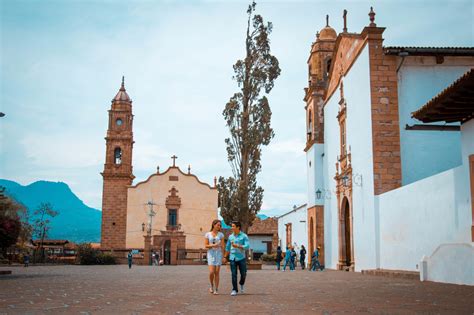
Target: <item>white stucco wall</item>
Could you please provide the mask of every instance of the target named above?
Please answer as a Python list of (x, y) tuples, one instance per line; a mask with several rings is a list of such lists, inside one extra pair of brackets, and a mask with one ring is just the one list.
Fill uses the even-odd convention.
[(316, 205), (324, 205), (324, 198), (316, 199), (316, 191), (320, 190), (323, 196), (325, 194), (324, 187), (324, 181), (323, 170), (324, 166), (323, 162), (324, 144), (319, 144), (317, 143), (312, 145), (310, 149), (306, 153), (307, 182), (308, 192), (307, 190), (308, 209)]
[(255, 253), (267, 253), (267, 243), (263, 243), (266, 242), (271, 242), (272, 240), (272, 236), (260, 235), (252, 235), (250, 236), (249, 237), (249, 241), (250, 249)]
[(464, 165), (438, 174), (380, 195), (376, 197), (376, 204), (380, 212), (380, 268), (387, 269), (416, 270), (419, 263), (423, 256), (430, 256), (439, 245), (445, 243), (461, 243), (470, 242), (471, 224), (471, 208), (469, 196), (468, 174)]
[[(457, 166), (461, 165), (461, 145), (460, 132), (440, 131), (405, 130), (405, 125), (422, 124), (417, 120), (411, 118), (411, 112), (415, 111), (435, 96), (474, 66), (474, 58), (470, 57), (460, 58), (446, 57), (443, 64), (436, 64), (435, 57), (406, 57), (398, 74), (398, 86), (400, 125), (401, 160), (402, 168), (402, 184), (405, 185)], [(433, 124), (444, 125), (438, 122)]]
[(425, 257), (421, 263), (420, 261), (420, 281), (426, 281), (424, 280), (439, 282), (461, 284), (474, 286), (474, 243), (463, 243), (461, 244), (441, 244), (430, 257)]
[(469, 155), (474, 154), (474, 119), (472, 119), (468, 121), (461, 125), (461, 134), (462, 152), (463, 164), (469, 165), (468, 164)]
[[(369, 63), (368, 48), (365, 47), (347, 75), (342, 79), (344, 83), (344, 95), (347, 105), (346, 125), (347, 135), (347, 144), (351, 147), (353, 175), (357, 175), (358, 179), (354, 179), (352, 212), (353, 210), (353, 228), (355, 269), (359, 271), (363, 269), (375, 269), (376, 259), (375, 251), (376, 243), (376, 232), (373, 191), (373, 160), (371, 114), (370, 87)], [(325, 244), (326, 264), (327, 268), (336, 268), (339, 257), (338, 256), (339, 241), (338, 236), (338, 209), (335, 182), (334, 177), (336, 173), (335, 163), (340, 152), (340, 129), (337, 117), (339, 106), (340, 94), (337, 90), (328, 101), (324, 109), (325, 121), (325, 136), (323, 164), (325, 168), (323, 172), (325, 188), (332, 192), (329, 199), (325, 198)]]
[(292, 223), (292, 242), (293, 246), (297, 246), (298, 248), (303, 244), (307, 249), (308, 242), (307, 219), (307, 209), (306, 205), (294, 211), (292, 210), (286, 214), (278, 217), (278, 228), (279, 244), (284, 252), (286, 245), (286, 228), (285, 224)]

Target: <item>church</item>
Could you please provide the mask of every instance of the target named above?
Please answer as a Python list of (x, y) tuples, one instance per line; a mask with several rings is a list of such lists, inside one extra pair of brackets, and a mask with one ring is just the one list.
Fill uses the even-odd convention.
[(386, 29), (375, 24), (375, 13), (371, 7), (367, 26), (360, 32), (348, 32), (346, 10), (343, 15), (344, 28), (339, 34), (330, 26), (327, 16), (326, 27), (316, 34), (307, 63), (308, 69), (308, 85), (305, 89), (306, 140), (307, 198), (308, 245), (311, 252), (320, 246), (321, 261), (328, 268), (353, 271), (400, 270), (419, 273), (420, 279), (473, 285), (474, 229), (474, 47), (385, 47), (383, 35)]
[(218, 195), (215, 179), (213, 186), (200, 181), (197, 176), (193, 175), (190, 166), (185, 173), (176, 164), (176, 156), (171, 157), (173, 161), (171, 166), (161, 173), (158, 167), (156, 173), (150, 175), (147, 180), (134, 184), (132, 157), (133, 149), (133, 124), (132, 101), (126, 91), (123, 78), (121, 87), (112, 101), (111, 108), (108, 112), (108, 128), (106, 136), (106, 155), (103, 175), (101, 250), (113, 252), (118, 257), (123, 259), (132, 250), (143, 252), (143, 263), (149, 264), (151, 251), (158, 253), (165, 264), (184, 264), (194, 260), (202, 260), (204, 233), (208, 231), (213, 220), (217, 219)]

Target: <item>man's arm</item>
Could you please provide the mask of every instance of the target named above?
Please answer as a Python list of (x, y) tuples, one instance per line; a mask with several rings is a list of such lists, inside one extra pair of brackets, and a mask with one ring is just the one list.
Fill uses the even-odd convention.
[(246, 234), (243, 240), (243, 245), (241, 247), (242, 249), (247, 250), (249, 249), (249, 239), (247, 235)]

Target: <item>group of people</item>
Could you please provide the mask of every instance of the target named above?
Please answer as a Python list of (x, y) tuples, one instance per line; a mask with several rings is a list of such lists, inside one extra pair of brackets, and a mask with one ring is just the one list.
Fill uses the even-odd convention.
[[(289, 265), (290, 270), (294, 271), (296, 267), (296, 262), (297, 254), (294, 246), (290, 245), (286, 247), (286, 251), (284, 254), (280, 246), (277, 247), (276, 260), (277, 270), (281, 270), (281, 263), (284, 259), (283, 271), (286, 271), (287, 266)], [(323, 268), (319, 261), (319, 253), (320, 247), (318, 246), (312, 254), (311, 258), (311, 262), (310, 271), (316, 271), (316, 269), (320, 269), (322, 272)], [(300, 250), (299, 257), (300, 265), (303, 271), (306, 268), (305, 264), (306, 256), (307, 252), (303, 244)]]

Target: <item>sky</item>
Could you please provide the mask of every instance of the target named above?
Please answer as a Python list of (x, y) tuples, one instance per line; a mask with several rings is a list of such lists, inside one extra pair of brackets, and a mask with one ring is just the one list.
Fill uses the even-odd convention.
[[(133, 101), (134, 127), (134, 144), (133, 160), (135, 183), (145, 180), (156, 171), (158, 165), (163, 172), (172, 164), (171, 155), (178, 155), (177, 164), (184, 172), (190, 164), (191, 171), (203, 181), (212, 184), (214, 176), (230, 176), (232, 171), (227, 161), (224, 139), (229, 135), (222, 114), (225, 104), (239, 88), (232, 79), (234, 62), (243, 57), (248, 1), (60, 1), (0, 0), (0, 111), (7, 115), (0, 119), (0, 178), (13, 180), (25, 185), (38, 180), (63, 181), (87, 204), (97, 209), (101, 208), (102, 180), (101, 174), (105, 158), (105, 138), (111, 99), (117, 94), (123, 74), (127, 91)], [(265, 191), (261, 214), (278, 215), (306, 202), (305, 133), (304, 88), (307, 84), (307, 60), (316, 32), (325, 26), (325, 15), (330, 14), (330, 25), (338, 32), (342, 31), (342, 12), (348, 9), (348, 32), (359, 32), (369, 23), (368, 12), (373, 5), (377, 26), (386, 27), (384, 46), (474, 46), (474, 4), (473, 0), (435, 1), (258, 1), (257, 12), (274, 25), (271, 37), (271, 51), (279, 60), (282, 72), (268, 98), (273, 113), (272, 124), (276, 135), (269, 146), (263, 148), (262, 171), (257, 179)]]

